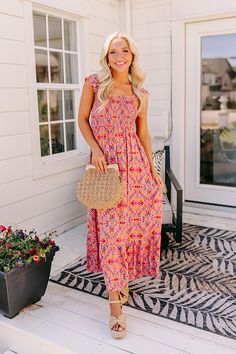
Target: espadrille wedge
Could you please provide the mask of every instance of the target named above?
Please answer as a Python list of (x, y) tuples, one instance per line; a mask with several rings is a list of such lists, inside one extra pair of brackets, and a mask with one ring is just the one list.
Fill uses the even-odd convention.
[[(119, 339), (124, 337), (126, 333), (126, 319), (124, 314), (123, 313), (117, 317), (110, 315), (109, 324), (111, 330), (111, 334), (113, 338)], [(122, 305), (121, 300), (109, 300), (109, 303), (120, 303), (122, 309)], [(117, 324), (123, 328), (122, 330), (114, 330), (113, 327)]]

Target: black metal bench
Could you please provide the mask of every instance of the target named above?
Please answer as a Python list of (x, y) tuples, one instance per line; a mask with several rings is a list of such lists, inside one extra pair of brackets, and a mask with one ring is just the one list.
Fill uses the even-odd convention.
[[(176, 242), (181, 243), (182, 241), (182, 219), (183, 197), (183, 191), (178, 181), (170, 167), (170, 146), (166, 145), (164, 148), (164, 159), (165, 163), (164, 164), (165, 168), (164, 175), (165, 176), (164, 180), (166, 187), (166, 193), (163, 193), (163, 207), (162, 230), (162, 235), (161, 248), (164, 249), (168, 247), (169, 240), (168, 233), (173, 233)], [(172, 184), (177, 194), (176, 199), (176, 212), (174, 212), (171, 202), (172, 202)], [(160, 151), (160, 149), (153, 154), (154, 158)]]

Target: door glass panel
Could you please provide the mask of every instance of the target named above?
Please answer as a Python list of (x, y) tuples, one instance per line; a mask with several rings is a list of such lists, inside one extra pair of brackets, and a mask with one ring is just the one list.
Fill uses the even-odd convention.
[(200, 136), (200, 183), (204, 184), (228, 186), (236, 186), (236, 33), (232, 34), (206, 36), (202, 37), (201, 42), (201, 113)]

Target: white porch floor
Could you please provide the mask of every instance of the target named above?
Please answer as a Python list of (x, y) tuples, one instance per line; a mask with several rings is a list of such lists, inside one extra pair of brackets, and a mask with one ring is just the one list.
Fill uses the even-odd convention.
[[(111, 337), (108, 327), (109, 306), (107, 301), (101, 298), (68, 288), (49, 282), (47, 292), (40, 302), (25, 309), (18, 316), (10, 320), (0, 315), (0, 354), (8, 350), (21, 354), (64, 354), (68, 353), (91, 354), (135, 353), (146, 354), (178, 354), (187, 353), (196, 354), (200, 353), (205, 354), (232, 354), (236, 352), (236, 341), (185, 325), (124, 306), (124, 310), (127, 315), (127, 322), (128, 328), (126, 338), (117, 341)], [(56, 273), (66, 265), (81, 255), (85, 254), (86, 240), (86, 224), (83, 224), (60, 236), (57, 240), (60, 250), (55, 256), (52, 269), (52, 274)], [(213, 217), (210, 223), (214, 223)]]

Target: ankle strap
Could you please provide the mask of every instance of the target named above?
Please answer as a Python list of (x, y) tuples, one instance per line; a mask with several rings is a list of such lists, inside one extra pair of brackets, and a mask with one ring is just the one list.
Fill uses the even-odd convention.
[(110, 303), (121, 303), (121, 301), (119, 300), (109, 300)]

